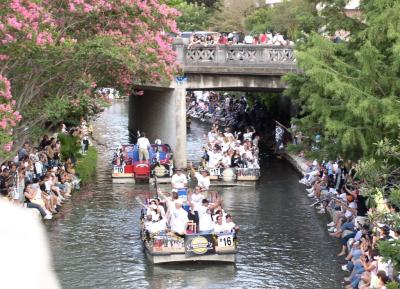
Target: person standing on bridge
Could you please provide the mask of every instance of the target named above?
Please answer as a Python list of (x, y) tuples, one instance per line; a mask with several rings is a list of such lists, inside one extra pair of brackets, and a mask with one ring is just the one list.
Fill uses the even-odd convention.
[(139, 150), (139, 160), (141, 161), (150, 159), (149, 158), (149, 150), (151, 146), (149, 141), (144, 132), (142, 132), (141, 135), (142, 136), (138, 138), (137, 143)]

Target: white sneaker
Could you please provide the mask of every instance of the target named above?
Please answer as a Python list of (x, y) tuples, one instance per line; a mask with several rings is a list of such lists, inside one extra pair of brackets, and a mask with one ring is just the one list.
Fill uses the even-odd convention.
[(324, 209), (324, 206), (323, 205), (319, 205), (315, 207), (318, 211), (319, 210)]
[(333, 221), (327, 224), (328, 227), (333, 227), (335, 224)]
[(300, 182), (298, 183), (305, 184), (306, 181), (307, 180), (303, 178), (298, 181)]
[(322, 209), (317, 212), (320, 214), (325, 214), (325, 212), (326, 214), (325, 209)]
[(348, 272), (349, 272), (349, 268), (348, 270), (346, 263), (345, 265), (342, 265), (341, 268), (343, 271)]
[(52, 215), (53, 214), (50, 213), (46, 214), (47, 215), (43, 218), (47, 220), (48, 220), (52, 219)]
[(314, 197), (314, 193), (310, 192), (312, 193), (307, 194), (307, 196), (311, 198)]
[(329, 232), (333, 233), (335, 230), (335, 228), (334, 227), (330, 227), (329, 229), (328, 227), (328, 232)]
[(309, 188), (307, 189), (306, 187), (306, 191), (309, 193), (312, 193), (313, 192), (313, 188)]

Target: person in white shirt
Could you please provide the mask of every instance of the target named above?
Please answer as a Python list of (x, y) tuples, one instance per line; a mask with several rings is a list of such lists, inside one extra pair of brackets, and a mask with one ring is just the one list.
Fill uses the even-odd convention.
[(218, 234), (220, 233), (224, 233), (225, 231), (225, 227), (222, 221), (222, 217), (218, 215), (216, 223), (214, 225), (214, 233)]
[(182, 236), (186, 234), (187, 225), (189, 220), (187, 211), (185, 211), (182, 207), (183, 202), (179, 199), (178, 199), (174, 202), (175, 206), (171, 208), (173, 209), (171, 210), (170, 219), (170, 223), (171, 231), (178, 235)]
[(218, 135), (214, 130), (210, 130), (212, 131), (208, 132), (208, 139), (209, 143), (211, 143), (215, 142)]
[(156, 198), (155, 201), (157, 206), (157, 210), (162, 218), (165, 218), (166, 214), (165, 210), (163, 205), (161, 205), (161, 202), (159, 198)]
[(202, 189), (204, 190), (208, 190), (210, 186), (210, 179), (208, 175), (208, 171), (203, 169), (203, 170), (200, 171), (200, 174), (199, 172), (195, 172), (193, 166), (192, 168), (192, 172), (194, 172), (194, 174), (198, 182), (198, 186)]
[(155, 234), (161, 231), (165, 231), (166, 229), (166, 221), (165, 219), (158, 216), (158, 219), (153, 219), (151, 215), (147, 215), (145, 223), (145, 229), (151, 234)]
[(203, 199), (202, 202), (202, 206), (198, 207), (197, 212), (198, 210), (199, 220), (199, 233), (201, 234), (205, 234), (212, 233), (214, 229), (214, 222), (213, 222), (211, 214), (211, 210), (219, 206), (219, 202), (211, 205), (207, 199)]
[(223, 225), (225, 233), (226, 232), (236, 232), (240, 229), (239, 228), (232, 220), (232, 216), (229, 214), (227, 214), (226, 217), (226, 221)]
[(250, 35), (246, 35), (244, 39), (244, 43), (247, 44), (253, 44), (253, 37)]
[(202, 207), (202, 201), (205, 197), (201, 192), (201, 188), (198, 186), (196, 186), (193, 192), (189, 196), (189, 204), (190, 202), (193, 206), (194, 211), (198, 211), (197, 210), (201, 205)]
[(221, 162), (224, 168), (229, 168), (231, 165), (231, 158), (228, 154), (228, 152), (224, 152), (223, 157)]
[(158, 221), (158, 220), (160, 216), (159, 212), (157, 210), (157, 206), (155, 202), (156, 201), (152, 201), (150, 205), (147, 209), (147, 215), (152, 217), (152, 221)]
[(176, 171), (176, 173), (172, 176), (171, 181), (172, 187), (176, 189), (184, 188), (187, 187), (187, 179), (186, 175), (182, 174), (182, 173), (181, 169), (177, 168)]
[(251, 142), (252, 138), (252, 137), (254, 133), (250, 128), (247, 128), (246, 131), (247, 132), (243, 134), (243, 141), (250, 140)]
[(285, 41), (282, 35), (278, 32), (277, 32), (273, 38), (273, 44), (276, 45), (284, 45), (285, 43)]
[(141, 137), (138, 138), (137, 143), (139, 150), (139, 160), (141, 161), (150, 159), (149, 158), (149, 150), (151, 146), (149, 141), (146, 137), (145, 133), (143, 132), (142, 131)]
[(210, 151), (208, 152), (209, 158), (209, 167), (211, 168), (215, 168), (219, 163), (222, 159), (222, 155), (220, 151), (217, 151), (217, 149), (212, 150), (214, 151)]

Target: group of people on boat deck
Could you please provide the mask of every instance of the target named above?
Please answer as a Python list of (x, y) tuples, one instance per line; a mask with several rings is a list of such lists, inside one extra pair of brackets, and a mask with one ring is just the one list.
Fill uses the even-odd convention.
[[(357, 179), (354, 167), (347, 167), (341, 159), (335, 162), (327, 162), (319, 163), (315, 161), (309, 164), (309, 170), (299, 182), (307, 186), (308, 196), (316, 201), (312, 206), (316, 206), (321, 214), (328, 211), (333, 217), (333, 221), (326, 225), (331, 236), (339, 239), (341, 244), (341, 250), (338, 256), (346, 257), (341, 269), (350, 273), (345, 279), (347, 289), (364, 289), (375, 288), (379, 289), (386, 288), (386, 284), (394, 277), (392, 263), (384, 260), (379, 254), (377, 245), (380, 240), (392, 241), (400, 239), (400, 228), (396, 227), (390, 221), (382, 219), (382, 223), (374, 221), (370, 224), (368, 214), (374, 209), (367, 209), (367, 198), (361, 194), (360, 189), (361, 180)], [(385, 203), (382, 209), (388, 212), (400, 211), (398, 207)]]
[(202, 163), (203, 167), (214, 168), (240, 168), (259, 169), (259, 150), (258, 145), (260, 137), (256, 133), (254, 127), (247, 127), (244, 132), (236, 132), (233, 134), (229, 128), (225, 128), (224, 133), (220, 128), (218, 124), (214, 124), (211, 130), (208, 134), (208, 142), (204, 148), (204, 153), (202, 157)]
[(198, 185), (192, 190), (189, 188), (186, 201), (180, 197), (177, 191), (182, 189), (186, 190), (188, 182), (186, 175), (182, 173), (181, 169), (176, 169), (176, 173), (172, 177), (171, 183), (173, 188), (169, 196), (164, 192), (158, 190), (159, 197), (153, 200), (145, 207), (146, 211), (146, 216), (145, 227), (149, 234), (154, 234), (162, 232), (170, 231), (181, 237), (188, 233), (193, 233), (208, 234), (213, 233), (217, 234), (224, 233), (236, 233), (238, 228), (233, 221), (232, 216), (226, 213), (222, 206), (222, 200), (217, 192), (208, 190), (210, 183), (206, 170), (199, 173), (195, 173), (198, 180)]

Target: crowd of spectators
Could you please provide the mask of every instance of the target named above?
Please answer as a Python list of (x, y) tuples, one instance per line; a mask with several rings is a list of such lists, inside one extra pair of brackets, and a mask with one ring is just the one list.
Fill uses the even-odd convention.
[[(377, 243), (381, 240), (389, 241), (398, 240), (400, 236), (400, 228), (396, 228), (390, 221), (381, 223), (368, 217), (375, 210), (367, 207), (367, 198), (360, 193), (362, 181), (356, 178), (355, 169), (349, 163), (348, 167), (342, 160), (319, 163), (315, 161), (309, 164), (309, 170), (299, 182), (307, 186), (308, 197), (315, 200), (311, 206), (315, 206), (321, 214), (330, 213), (333, 221), (326, 225), (331, 236), (340, 240), (341, 248), (337, 256), (344, 257), (342, 269), (350, 274), (345, 279), (347, 289), (354, 288), (364, 289), (375, 288), (379, 289), (386, 288), (386, 284), (391, 280), (396, 279), (396, 275), (393, 270), (393, 264), (389, 261), (385, 261), (379, 254)], [(398, 212), (399, 208), (385, 202), (387, 212)]]
[[(0, 181), (0, 200), (7, 201), (17, 206), (37, 210), (43, 219), (52, 219), (53, 215), (57, 213), (64, 202), (70, 197), (73, 190), (79, 187), (79, 179), (75, 172), (76, 159), (74, 155), (68, 156), (62, 156), (61, 143), (56, 134), (53, 138), (45, 134), (37, 146), (33, 146), (26, 142), (18, 151), (16, 155), (12, 160), (4, 162), (1, 166)], [(81, 153), (85, 154), (89, 146), (88, 136), (90, 129), (82, 119), (80, 127), (72, 128), (68, 130), (64, 124), (61, 125), (61, 133), (73, 135), (81, 140)]]
[(237, 168), (260, 169), (259, 160), (259, 152), (258, 143), (260, 138), (253, 127), (247, 127), (245, 131), (237, 131), (233, 133), (231, 132), (230, 128), (221, 129), (219, 125), (216, 122), (212, 127), (211, 131), (209, 131), (207, 136), (208, 140), (207, 144), (203, 148), (204, 152), (202, 158), (202, 166), (208, 168)]
[(203, 148), (202, 166), (209, 168), (240, 168), (259, 169), (259, 150), (258, 145), (260, 137), (256, 132), (256, 128), (252, 125), (260, 119), (260, 113), (257, 107), (258, 103), (251, 109), (245, 96), (238, 98), (233, 97), (226, 93), (222, 94), (214, 92), (204, 91), (196, 91), (189, 96), (189, 100), (188, 115), (203, 119), (208, 117), (209, 121), (213, 123), (212, 127), (207, 136), (207, 143)]
[(245, 96), (237, 97), (226, 92), (224, 93), (209, 91), (196, 91), (188, 93), (187, 97), (187, 115), (191, 117), (196, 118), (213, 123), (217, 123), (221, 126), (230, 128), (233, 131), (245, 131), (248, 127), (253, 126), (257, 132), (265, 130), (266, 116), (266, 109), (259, 101), (255, 101), (254, 105), (250, 105)]
[(198, 45), (202, 45), (206, 46), (211, 45), (230, 45), (245, 44), (262, 45), (266, 45), (287, 46), (294, 45), (294, 42), (290, 40), (284, 35), (279, 32), (272, 32), (268, 31), (263, 33), (258, 33), (254, 35), (250, 34), (245, 34), (240, 32), (222, 33), (194, 33), (190, 36), (189, 40), (189, 44), (188, 48)]

